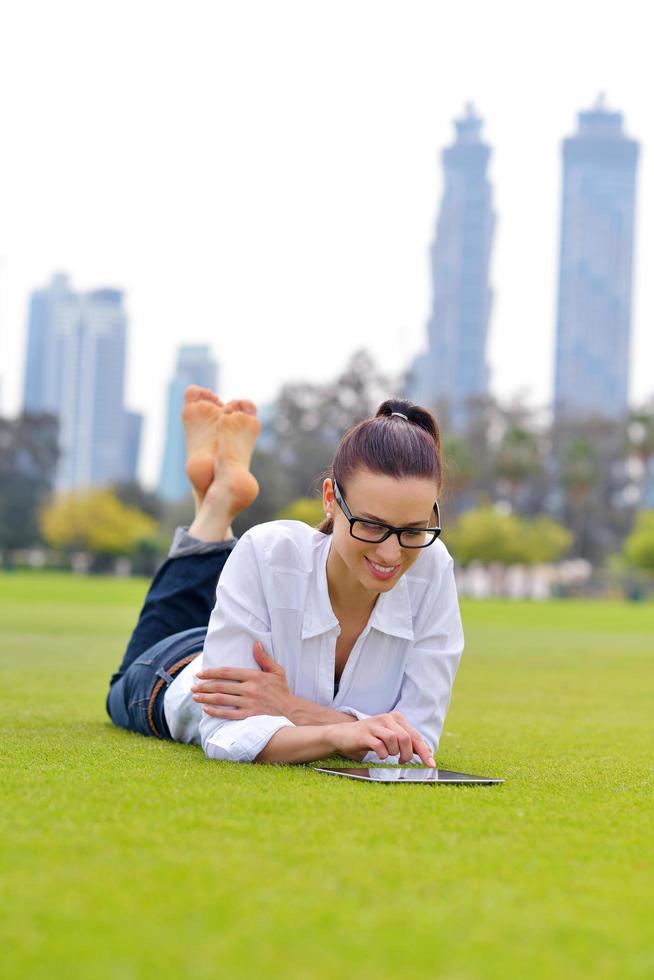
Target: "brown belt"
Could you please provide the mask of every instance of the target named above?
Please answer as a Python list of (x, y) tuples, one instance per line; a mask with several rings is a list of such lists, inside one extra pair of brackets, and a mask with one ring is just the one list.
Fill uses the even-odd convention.
[[(153, 718), (153, 707), (158, 694), (166, 683), (165, 679), (161, 678), (156, 683), (149, 699), (147, 716), (149, 725), (154, 735), (159, 738), (164, 737), (156, 728)], [(195, 659), (202, 651), (198, 651), (190, 655), (173, 664), (170, 668), (167, 668), (166, 672), (169, 676), (173, 676)]]

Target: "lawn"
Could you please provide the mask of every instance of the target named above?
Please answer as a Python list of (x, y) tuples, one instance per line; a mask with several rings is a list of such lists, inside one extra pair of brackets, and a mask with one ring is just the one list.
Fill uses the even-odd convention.
[(104, 713), (105, 682), (118, 660), (145, 589), (145, 582), (19, 574), (0, 576), (0, 642), (3, 808), (0, 829), (2, 976), (13, 978), (137, 978), (156, 977), (405, 978), (651, 978), (654, 974), (654, 605), (562, 602), (540, 603), (480, 602), (463, 605), (467, 644), (438, 756), (442, 767), (506, 777), (499, 787), (365, 785), (320, 775), (303, 766), (244, 766), (206, 761), (198, 748), (164, 743), (112, 728)]

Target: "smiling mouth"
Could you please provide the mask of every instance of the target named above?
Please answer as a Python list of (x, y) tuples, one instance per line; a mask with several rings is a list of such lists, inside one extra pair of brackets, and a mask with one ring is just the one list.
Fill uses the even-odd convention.
[(376, 575), (390, 578), (395, 571), (400, 567), (399, 564), (391, 566), (386, 566), (380, 565), (372, 561), (368, 557), (364, 556), (370, 568)]

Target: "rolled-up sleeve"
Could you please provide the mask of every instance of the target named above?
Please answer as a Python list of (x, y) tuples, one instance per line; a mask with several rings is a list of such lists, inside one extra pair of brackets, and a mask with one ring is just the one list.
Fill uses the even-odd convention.
[[(419, 732), (435, 754), (438, 747), (464, 645), (464, 639), (452, 561), (451, 557), (443, 571), (438, 591), (430, 607), (430, 611), (407, 656), (399, 699), (389, 710), (397, 710)], [(361, 761), (371, 763), (399, 763), (399, 754), (382, 760), (375, 752), (369, 751)], [(343, 706), (339, 710), (353, 714), (360, 720), (372, 717), (354, 707)], [(411, 762), (420, 763), (420, 759), (415, 753)]]
[[(217, 586), (215, 606), (211, 616), (205, 641), (202, 660), (203, 668), (230, 667), (260, 669), (253, 656), (253, 644), (259, 640), (268, 654), (275, 660), (269, 613), (259, 564), (252, 540), (247, 532), (239, 541), (226, 563)], [(200, 737), (206, 758), (248, 763), (255, 759), (275, 733), (283, 727), (293, 726), (293, 721), (283, 716), (260, 715), (238, 720), (220, 719), (203, 712), (200, 724)]]

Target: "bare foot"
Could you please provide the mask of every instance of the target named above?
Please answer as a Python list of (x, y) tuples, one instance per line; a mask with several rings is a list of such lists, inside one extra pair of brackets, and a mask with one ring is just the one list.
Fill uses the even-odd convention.
[(215, 467), (218, 444), (218, 422), (225, 409), (222, 401), (209, 389), (191, 385), (184, 391), (184, 407), (182, 413), (187, 453), (186, 472), (192, 485), (197, 507), (200, 504), (215, 475)]
[(213, 485), (219, 493), (227, 493), (234, 509), (234, 516), (250, 504), (259, 493), (259, 485), (249, 468), (261, 426), (256, 414), (256, 407), (250, 400), (236, 400), (227, 404), (218, 422), (218, 452)]
[(231, 521), (256, 498), (259, 492), (258, 482), (249, 470), (250, 463), (260, 429), (260, 423), (253, 403), (245, 400), (235, 400), (225, 405), (216, 423), (217, 445), (213, 478), (198, 508), (195, 520), (189, 529), (191, 535), (201, 540), (217, 541), (229, 535)]

